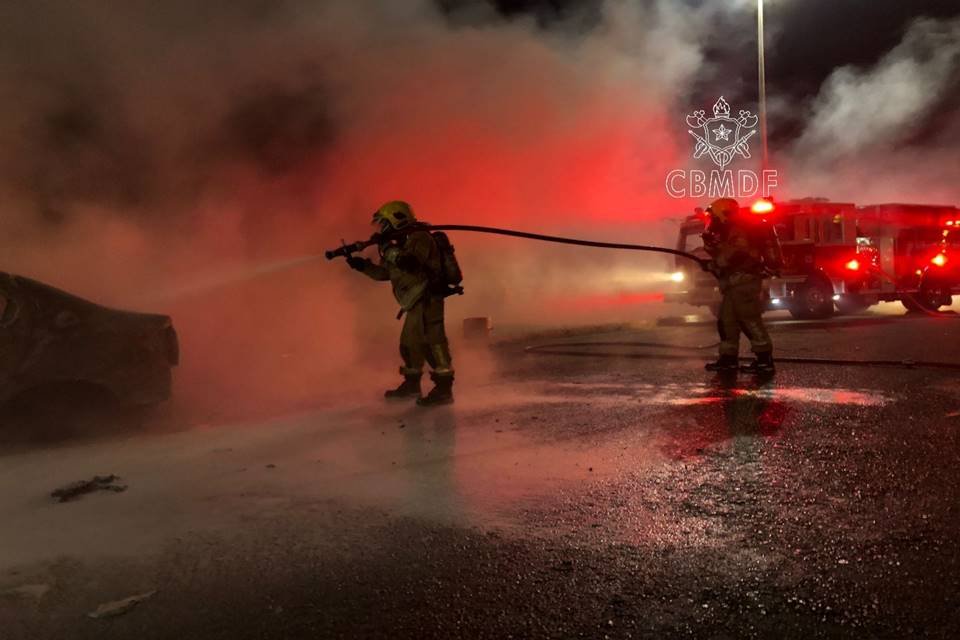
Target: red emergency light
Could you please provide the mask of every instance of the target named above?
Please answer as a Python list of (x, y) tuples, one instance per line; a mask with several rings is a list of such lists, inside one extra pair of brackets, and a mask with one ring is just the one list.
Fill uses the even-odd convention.
[(947, 256), (943, 253), (939, 253), (931, 259), (931, 263), (937, 267), (941, 267), (945, 266), (948, 261)]
[(760, 199), (753, 203), (751, 207), (751, 211), (753, 214), (762, 215), (768, 214), (774, 211), (774, 205), (772, 201), (765, 199)]
[(856, 259), (852, 259), (845, 264), (845, 268), (851, 271), (859, 271), (861, 267), (860, 261)]

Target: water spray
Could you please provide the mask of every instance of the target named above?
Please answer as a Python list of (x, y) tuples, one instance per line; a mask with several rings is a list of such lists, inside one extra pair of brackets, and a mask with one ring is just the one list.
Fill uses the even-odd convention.
[(190, 296), (194, 296), (281, 272), (283, 272), (318, 261), (322, 258), (323, 254), (312, 254), (292, 258), (280, 259), (254, 266), (239, 266), (212, 273), (193, 281), (188, 284), (170, 287), (135, 298), (129, 302), (135, 306), (144, 305), (153, 305), (167, 302)]
[[(393, 234), (374, 234), (370, 239), (349, 243), (341, 241), (341, 247), (318, 254), (313, 254), (274, 261), (251, 268), (239, 267), (212, 274), (185, 285), (173, 287), (133, 300), (132, 304), (155, 304), (189, 296), (197, 295), (257, 278), (303, 266), (325, 257), (329, 261), (337, 257), (346, 257), (403, 233)], [(424, 225), (416, 225), (416, 230), (437, 231), (459, 231), (492, 234), (553, 243), (609, 249), (655, 252), (681, 256), (697, 262), (702, 268), (706, 265), (703, 259), (691, 254), (668, 248), (630, 244), (603, 242), (538, 234), (508, 229), (468, 225)]]
[[(368, 239), (347, 244), (343, 240), (340, 247), (317, 254), (275, 261), (252, 269), (240, 269), (215, 275), (182, 287), (173, 288), (150, 296), (150, 302), (173, 299), (188, 295), (194, 295), (254, 278), (302, 266), (324, 257), (328, 260), (349, 256), (381, 242), (403, 234), (407, 230), (391, 234), (374, 234)], [(471, 225), (437, 225), (419, 224), (413, 229), (431, 231), (456, 231), (498, 235), (536, 241), (613, 250), (640, 251), (673, 255), (693, 261), (706, 271), (707, 260), (687, 252), (663, 247), (625, 243), (614, 243), (540, 234), (509, 229)], [(949, 317), (926, 309), (918, 302), (927, 315), (938, 317)], [(895, 280), (890, 274), (880, 271), (881, 276), (896, 284)], [(915, 299), (909, 291), (900, 291), (906, 296)]]

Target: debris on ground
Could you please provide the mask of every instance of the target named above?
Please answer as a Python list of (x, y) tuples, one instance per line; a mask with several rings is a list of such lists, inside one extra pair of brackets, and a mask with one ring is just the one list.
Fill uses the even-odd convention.
[(40, 600), (53, 588), (48, 584), (29, 584), (14, 588), (8, 589), (0, 593), (0, 596), (18, 599), (29, 599)]
[(99, 605), (96, 610), (87, 614), (89, 618), (98, 619), (116, 617), (124, 614), (128, 612), (140, 603), (153, 597), (158, 592), (155, 590), (154, 590), (119, 600), (106, 603)]
[(85, 480), (74, 482), (59, 488), (51, 493), (51, 497), (58, 499), (59, 502), (66, 502), (74, 500), (83, 495), (97, 491), (124, 492), (128, 487), (125, 485), (116, 484), (120, 479), (118, 476), (112, 474), (104, 476), (96, 476), (90, 480)]

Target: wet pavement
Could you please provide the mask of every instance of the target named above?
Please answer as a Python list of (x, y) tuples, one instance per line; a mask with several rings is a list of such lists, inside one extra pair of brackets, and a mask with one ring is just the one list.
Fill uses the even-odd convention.
[[(783, 364), (774, 380), (716, 376), (702, 371), (714, 338), (710, 322), (678, 319), (627, 329), (519, 339), (459, 359), (461, 374), (456, 405), (427, 412), (406, 404), (384, 404), (372, 396), (268, 422), (74, 444), (0, 457), (0, 626), (2, 638), (382, 638), (955, 637), (960, 624), (960, 371), (925, 367), (924, 362), (960, 363), (958, 319), (875, 314), (823, 323), (775, 322), (771, 331), (781, 356), (912, 362), (911, 366)], [(130, 489), (122, 493), (99, 492), (62, 505), (47, 496), (56, 486), (102, 473), (116, 473)], [(99, 605), (156, 590), (156, 594), (112, 620), (87, 618)]]

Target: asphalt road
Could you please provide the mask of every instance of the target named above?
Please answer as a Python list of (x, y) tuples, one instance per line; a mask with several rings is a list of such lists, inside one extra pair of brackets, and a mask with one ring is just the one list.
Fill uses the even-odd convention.
[[(426, 412), (403, 403), (386, 405), (372, 395), (270, 422), (73, 443), (0, 456), (0, 638), (18, 638), (742, 638), (954, 638), (960, 625), (960, 370), (924, 367), (922, 362), (960, 363), (959, 319), (876, 315), (824, 323), (780, 322), (772, 328), (780, 356), (921, 362), (917, 367), (783, 364), (773, 381), (719, 378), (701, 369), (714, 337), (709, 323), (670, 321), (642, 328), (536, 336), (499, 345), (488, 355), (461, 355), (457, 404)], [(116, 473), (129, 488), (122, 493), (100, 492), (60, 505), (47, 494), (62, 483), (104, 472)], [(152, 594), (110, 619), (88, 617), (99, 605), (139, 594)], [(529, 354), (525, 346), (577, 342)], [(661, 343), (684, 349), (624, 343)]]

